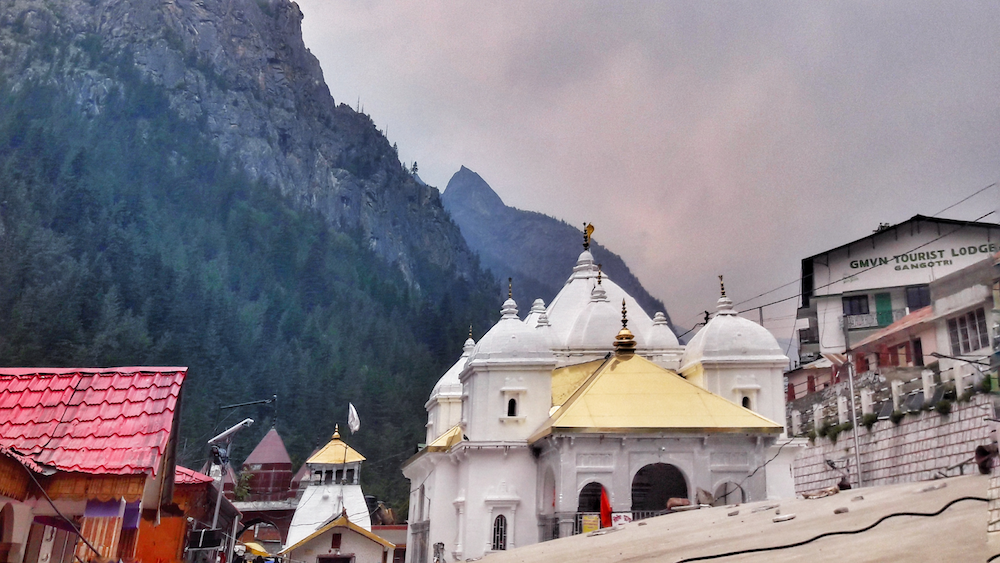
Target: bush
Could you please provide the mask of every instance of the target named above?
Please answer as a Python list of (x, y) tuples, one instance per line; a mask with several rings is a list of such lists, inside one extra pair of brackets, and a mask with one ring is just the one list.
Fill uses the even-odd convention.
[(978, 386), (978, 390), (982, 393), (990, 393), (992, 390), (992, 377), (990, 374), (986, 374), (983, 379)]
[(969, 402), (976, 392), (975, 388), (970, 388), (963, 392), (958, 398), (959, 402), (965, 403)]
[(898, 425), (906, 414), (905, 412), (899, 410), (895, 410), (890, 414), (890, 419), (893, 424)]
[(829, 422), (824, 422), (823, 424), (816, 433), (820, 437), (828, 437), (829, 433), (836, 426)]
[(817, 432), (814, 430), (810, 430), (807, 434), (807, 436), (811, 444), (815, 445), (815, 441), (817, 436)]
[(853, 427), (850, 422), (845, 422), (845, 423), (833, 426), (829, 429), (827, 433), (827, 437), (831, 440), (832, 443), (836, 444), (838, 436), (840, 433), (851, 430)]
[(942, 416), (948, 416), (952, 409), (952, 402), (946, 399), (942, 399), (937, 402), (934, 408)]
[(878, 417), (875, 413), (866, 413), (862, 418), (861, 424), (870, 432), (873, 426), (877, 421)]

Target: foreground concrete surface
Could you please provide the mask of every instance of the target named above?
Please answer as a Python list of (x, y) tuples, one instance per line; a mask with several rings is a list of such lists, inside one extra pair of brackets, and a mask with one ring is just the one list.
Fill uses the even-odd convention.
[[(968, 496), (985, 498), (989, 476), (971, 475), (946, 479), (851, 490), (825, 498), (751, 503), (737, 506), (712, 508), (672, 514), (627, 524), (620, 529), (593, 536), (582, 535), (546, 542), (487, 556), (489, 563), (519, 562), (526, 563), (641, 562), (676, 562), (686, 558), (717, 554), (751, 548), (777, 546), (808, 539), (825, 532), (855, 530), (868, 526), (883, 516), (897, 512), (936, 512), (953, 499)], [(987, 503), (980, 501), (962, 501), (935, 517), (894, 517), (866, 532), (825, 538), (800, 547), (713, 559), (720, 562), (898, 562), (950, 562), (983, 561), (1000, 551), (1000, 538), (986, 539)], [(775, 523), (776, 510), (782, 515), (795, 514), (794, 520)], [(780, 507), (754, 513), (753, 509), (776, 504)], [(848, 513), (834, 514), (837, 508), (848, 508)], [(727, 516), (738, 509), (738, 515)]]

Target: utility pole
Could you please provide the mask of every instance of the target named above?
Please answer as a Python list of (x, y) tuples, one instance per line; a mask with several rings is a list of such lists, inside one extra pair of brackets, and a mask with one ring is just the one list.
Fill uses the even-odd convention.
[(863, 482), (859, 443), (855, 396), (854, 379), (854, 368), (853, 363), (850, 358), (850, 343), (846, 318), (842, 317), (844, 322), (843, 329), (845, 344), (845, 365), (847, 368), (847, 374), (849, 386), (849, 397), (850, 401), (852, 432), (854, 443), (854, 453), (857, 476), (858, 488), (863, 488)]

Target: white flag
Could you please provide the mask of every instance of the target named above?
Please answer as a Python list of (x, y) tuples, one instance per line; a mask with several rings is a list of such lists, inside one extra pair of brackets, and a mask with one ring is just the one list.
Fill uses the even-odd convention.
[(353, 403), (349, 403), (348, 425), (350, 429), (352, 434), (357, 432), (360, 428), (360, 419), (356, 410)]

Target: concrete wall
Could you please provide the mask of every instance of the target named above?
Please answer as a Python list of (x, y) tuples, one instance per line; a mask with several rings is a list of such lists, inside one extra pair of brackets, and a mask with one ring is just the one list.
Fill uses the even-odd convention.
[[(890, 420), (877, 421), (870, 432), (862, 426), (858, 430), (864, 482), (866, 486), (925, 480), (933, 477), (937, 472), (971, 458), (976, 447), (992, 439), (990, 423), (982, 419), (994, 413), (992, 397), (988, 395), (976, 395), (967, 403), (955, 402), (949, 416), (942, 416), (934, 412), (922, 412), (904, 417), (897, 426)], [(826, 459), (837, 461), (840, 467), (845, 466), (840, 460), (848, 460), (850, 472), (854, 483), (854, 455), (852, 433), (848, 431), (840, 433), (836, 444), (825, 438), (816, 438), (815, 445), (805, 448), (794, 464), (796, 493), (800, 493), (834, 485), (840, 480), (840, 473), (832, 470), (825, 464)], [(974, 466), (966, 466), (965, 471), (978, 471)], [(958, 475), (958, 469), (950, 471), (949, 475)]]

